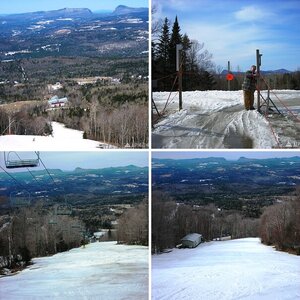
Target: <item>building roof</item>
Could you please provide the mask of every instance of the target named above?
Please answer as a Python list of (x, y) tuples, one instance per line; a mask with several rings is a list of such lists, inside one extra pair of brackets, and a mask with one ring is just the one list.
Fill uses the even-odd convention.
[(200, 237), (201, 239), (202, 235), (197, 233), (192, 233), (190, 234), (189, 234), (182, 238), (181, 241), (185, 240), (194, 241), (198, 241)]
[(68, 101), (67, 97), (61, 98), (58, 97), (58, 96), (54, 96), (49, 100), (48, 101), (49, 104), (62, 103), (66, 103)]

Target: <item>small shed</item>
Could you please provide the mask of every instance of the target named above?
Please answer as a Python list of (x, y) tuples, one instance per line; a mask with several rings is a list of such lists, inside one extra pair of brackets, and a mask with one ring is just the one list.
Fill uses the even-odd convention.
[(197, 233), (192, 233), (185, 236), (185, 237), (181, 239), (182, 247), (185, 248), (194, 248), (198, 246), (201, 243), (202, 239), (202, 235)]

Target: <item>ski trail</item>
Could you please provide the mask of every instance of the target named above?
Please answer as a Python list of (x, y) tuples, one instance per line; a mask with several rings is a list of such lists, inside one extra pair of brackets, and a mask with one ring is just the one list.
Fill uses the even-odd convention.
[(24, 300), (41, 299), (106, 299), (110, 300), (119, 299), (148, 299), (148, 247), (138, 246), (117, 245), (116, 242), (89, 243), (85, 248), (76, 248), (67, 252), (59, 253), (50, 257), (34, 258), (34, 264), (16, 275), (7, 277), (0, 278), (0, 299), (10, 300), (20, 299)]
[[(264, 116), (255, 111), (244, 111), (242, 91), (196, 91), (194, 92), (183, 92), (183, 110), (178, 112), (178, 95), (169, 105), (166, 111), (168, 115), (154, 126), (152, 137), (152, 148), (159, 148), (251, 148), (268, 149), (278, 147), (277, 141), (272, 132), (271, 125), (278, 137), (282, 147), (300, 147), (300, 123), (293, 120), (285, 116), (269, 116), (270, 125)], [(278, 91), (282, 98), (294, 105), (298, 103), (298, 91)], [(165, 104), (168, 93), (163, 92), (161, 93), (154, 93), (154, 100), (160, 112)]]
[(171, 299), (267, 299), (284, 299), (288, 300), (296, 299), (300, 296), (299, 283), (300, 270), (298, 266), (300, 261), (298, 256), (276, 251), (272, 247), (261, 244), (258, 238), (247, 238), (220, 242), (212, 242), (201, 244), (196, 248), (192, 249), (174, 249), (170, 253), (158, 255), (154, 255), (152, 259), (152, 300)]
[(28, 135), (10, 135), (0, 136), (0, 150), (4, 151), (17, 150), (31, 151), (44, 150), (79, 150), (83, 150), (105, 148), (116, 148), (115, 146), (100, 142), (92, 140), (87, 139), (83, 139), (83, 132), (65, 127), (65, 125), (57, 122), (52, 122), (53, 131), (52, 135), (48, 136)]

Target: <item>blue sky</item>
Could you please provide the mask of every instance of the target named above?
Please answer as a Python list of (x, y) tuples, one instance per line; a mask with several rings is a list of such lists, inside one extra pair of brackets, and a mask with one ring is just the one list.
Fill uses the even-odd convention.
[(103, 10), (113, 11), (118, 5), (125, 5), (131, 7), (148, 7), (148, 0), (84, 0), (63, 0), (65, 1), (57, 0), (14, 0), (10, 1), (2, 0), (0, 2), (0, 14), (4, 14), (17, 13), (38, 11), (45, 10), (54, 10), (64, 8), (66, 7), (71, 8), (88, 8), (92, 10), (92, 11)]
[(209, 52), (213, 54), (213, 61), (217, 64), (227, 68), (227, 60), (231, 61), (232, 70), (236, 70), (238, 65), (243, 72), (256, 62), (255, 53), (256, 49), (260, 49), (260, 51), (263, 55), (262, 60), (262, 70), (285, 68), (289, 70), (294, 71), (300, 68), (299, 54), (300, 50), (300, 0), (254, 0), (250, 1), (246, 0), (196, 0), (152, 0), (152, 6), (156, 7), (156, 12), (153, 16), (154, 20), (167, 17), (173, 22), (177, 14), (182, 33), (187, 33), (191, 39), (195, 39), (205, 43), (205, 47)]
[[(99, 168), (114, 167), (131, 165), (142, 166), (140, 167), (148, 166), (148, 151), (122, 151), (112, 151), (82, 152), (40, 152), (40, 156), (46, 167), (50, 169), (74, 170), (76, 167), (96, 169)], [(17, 151), (17, 153), (21, 159), (29, 158), (34, 159), (36, 156), (34, 152), (25, 152)], [(0, 152), (0, 166), (4, 168), (4, 152)], [(7, 172), (22, 171), (27, 171), (25, 167), (20, 169), (8, 169)], [(9, 159), (19, 159), (12, 151)], [(36, 170), (36, 168), (29, 168), (32, 170)], [(40, 169), (45, 169), (42, 165)], [(0, 172), (3, 172), (1, 168), (0, 167)]]
[(294, 151), (284, 151), (280, 150), (266, 151), (251, 151), (247, 150), (241, 151), (242, 150), (233, 151), (235, 150), (226, 151), (222, 150), (220, 151), (196, 151), (198, 152), (192, 151), (178, 151), (166, 152), (168, 151), (160, 152), (152, 152), (152, 158), (157, 158), (180, 159), (200, 158), (215, 157), (223, 157), (229, 160), (235, 160), (241, 157), (254, 158), (275, 158), (299, 156), (300, 158), (300, 150)]

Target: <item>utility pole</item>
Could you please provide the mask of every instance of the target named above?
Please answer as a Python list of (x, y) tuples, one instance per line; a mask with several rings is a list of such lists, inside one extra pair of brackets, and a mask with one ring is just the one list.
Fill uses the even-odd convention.
[[(260, 111), (261, 106), (260, 103), (260, 77), (257, 77), (257, 109), (259, 113)], [(256, 69), (257, 74), (260, 74), (261, 58), (262, 54), (259, 53), (259, 49), (256, 49), (256, 61), (257, 71)]]
[[(230, 61), (228, 61), (228, 75), (230, 72)], [(227, 80), (228, 84), (228, 91), (230, 91), (230, 80)]]
[(176, 70), (178, 75), (178, 79), (179, 97), (179, 110), (183, 109), (182, 108), (182, 51), (183, 47), (182, 44), (177, 44), (176, 47)]

